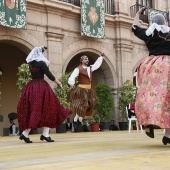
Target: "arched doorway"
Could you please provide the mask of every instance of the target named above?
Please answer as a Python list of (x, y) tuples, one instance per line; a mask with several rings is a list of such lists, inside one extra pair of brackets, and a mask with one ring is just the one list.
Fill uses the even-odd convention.
[[(17, 42), (7, 40), (3, 41), (4, 40), (0, 41), (0, 66), (3, 72), (3, 74), (1, 76), (1, 98), (0, 102), (1, 104), (0, 111), (0, 115), (3, 115), (3, 122), (1, 122), (1, 125), (2, 127), (0, 131), (0, 135), (8, 135), (3, 133), (3, 129), (5, 128), (8, 128), (9, 126), (8, 114), (11, 112), (16, 112), (18, 100), (19, 98), (17, 95), (17, 93), (18, 89), (16, 84), (18, 76), (17, 78), (18, 67), (25, 62), (25, 59), (30, 50), (25, 46)], [(17, 124), (17, 120), (15, 123)]]

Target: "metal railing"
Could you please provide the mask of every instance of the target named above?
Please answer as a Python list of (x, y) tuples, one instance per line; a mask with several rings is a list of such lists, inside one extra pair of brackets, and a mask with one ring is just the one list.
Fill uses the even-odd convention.
[(114, 0), (105, 0), (105, 13), (109, 14), (114, 15), (115, 13)]
[[(143, 6), (139, 4), (136, 4), (130, 7), (130, 14), (132, 18), (134, 18), (138, 10), (142, 7), (143, 7)], [(147, 10), (143, 12), (144, 13), (140, 15), (140, 21), (141, 19), (144, 23), (148, 23), (149, 25), (149, 18), (148, 20), (149, 16), (148, 18), (149, 13), (148, 15), (148, 10)], [(169, 23), (170, 23), (169, 20), (169, 12), (167, 12), (158, 10), (156, 11), (160, 11), (162, 14), (163, 12), (168, 22)]]
[[(113, 15), (115, 14), (114, 10), (115, 12), (114, 4), (114, 0), (105, 0), (105, 13)], [(58, 0), (60, 1), (73, 4), (73, 5), (81, 7), (79, 6), (81, 6), (81, 2), (80, 1), (82, 0)]]
[[(130, 14), (132, 18), (134, 18), (137, 12), (138, 10), (139, 12), (139, 9), (143, 7), (142, 5), (138, 4), (131, 6), (130, 9)], [(144, 13), (140, 15), (140, 20), (141, 20), (146, 23), (149, 23), (148, 18), (148, 11), (146, 11), (148, 10), (144, 11)]]

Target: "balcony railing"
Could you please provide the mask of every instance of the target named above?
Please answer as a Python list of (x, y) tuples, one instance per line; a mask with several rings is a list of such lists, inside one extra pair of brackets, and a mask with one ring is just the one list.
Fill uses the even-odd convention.
[[(105, 0), (105, 13), (113, 15), (115, 14), (114, 10), (115, 12), (114, 5), (114, 0)], [(80, 1), (82, 0), (58, 0), (60, 1), (73, 4), (73, 5), (78, 6), (80, 7), (81, 5)]]
[[(144, 6), (141, 6), (143, 5), (137, 4), (130, 7), (130, 14), (132, 18), (134, 18), (136, 14), (137, 10), (138, 12), (140, 8)], [(145, 12), (144, 10), (144, 13), (140, 15), (140, 21), (141, 19), (144, 23), (148, 23), (149, 24), (148, 14), (149, 16), (148, 11), (147, 9)], [(167, 21), (168, 21), (169, 24), (169, 12), (160, 11), (162, 14), (163, 12), (165, 16)], [(157, 11), (159, 11), (158, 9)]]

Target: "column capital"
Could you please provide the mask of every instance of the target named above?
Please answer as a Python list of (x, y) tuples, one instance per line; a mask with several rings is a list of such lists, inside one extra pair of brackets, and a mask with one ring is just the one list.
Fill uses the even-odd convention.
[(64, 35), (65, 34), (61, 34), (52, 32), (45, 32), (46, 36), (48, 41), (57, 41), (55, 42), (60, 41), (63, 39)]
[(122, 51), (131, 52), (133, 50), (134, 46), (135, 45), (130, 44), (118, 43), (116, 44), (114, 44), (115, 49), (124, 50)]

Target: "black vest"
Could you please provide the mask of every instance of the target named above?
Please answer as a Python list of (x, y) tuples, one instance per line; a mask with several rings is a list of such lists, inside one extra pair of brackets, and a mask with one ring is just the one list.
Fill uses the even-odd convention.
[(16, 124), (14, 123), (12, 124), (11, 125), (9, 129), (9, 133), (12, 134), (13, 134), (13, 130), (12, 126)]

